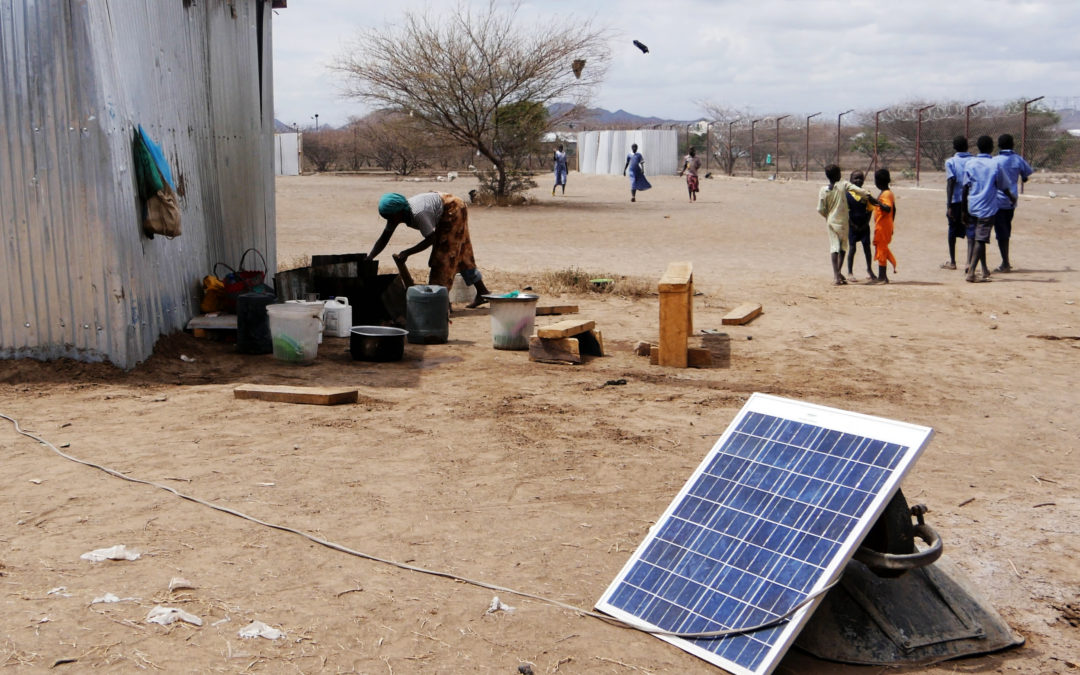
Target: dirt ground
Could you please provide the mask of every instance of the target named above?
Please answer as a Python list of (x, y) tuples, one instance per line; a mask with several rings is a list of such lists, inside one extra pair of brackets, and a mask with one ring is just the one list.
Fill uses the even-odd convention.
[[(0, 411), (74, 456), (369, 554), (591, 607), (749, 395), (764, 392), (933, 427), (936, 435), (903, 484), (909, 502), (924, 502), (950, 556), (1027, 642), (1020, 648), (911, 672), (1069, 673), (1080, 664), (1080, 508), (1076, 361), (1080, 358), (1079, 185), (1039, 174), (1019, 202), (1013, 241), (1013, 271), (984, 284), (965, 284), (961, 272), (938, 269), (946, 254), (942, 175), (923, 175), (922, 188), (900, 181), (894, 250), (900, 265), (889, 286), (831, 286), (824, 221), (814, 211), (819, 180), (704, 179), (699, 203), (689, 205), (681, 179), (662, 176), (632, 205), (624, 177), (571, 174), (566, 196), (550, 197), (547, 175), (529, 207), (470, 209), (476, 258), (493, 290), (512, 290), (554, 269), (658, 279), (669, 261), (693, 261), (696, 286), (695, 329), (725, 329), (731, 337), (729, 362), (707, 369), (663, 369), (632, 353), (634, 343), (658, 337), (658, 299), (590, 293), (542, 297), (541, 304), (574, 304), (602, 330), (609, 354), (575, 367), (532, 363), (524, 352), (494, 350), (487, 309), (455, 311), (448, 345), (408, 345), (403, 362), (384, 364), (353, 362), (344, 339), (327, 338), (313, 367), (292, 366), (265, 356), (236, 355), (230, 344), (180, 335), (163, 339), (152, 358), (128, 374), (100, 365), (0, 361)], [(0, 664), (18, 671), (68, 670), (226, 672), (511, 673), (527, 662), (536, 673), (717, 673), (713, 667), (658, 639), (508, 593), (496, 594), (516, 611), (486, 613), (495, 592), (366, 560), (63, 459), (0, 420), (3, 500), (0, 506)], [(399, 182), (389, 177), (308, 176), (278, 179), (278, 261), (321, 253), (367, 251), (381, 228), (374, 205), (382, 192), (449, 188), (463, 196), (474, 183)], [(234, 400), (238, 383), (355, 386), (359, 404), (328, 407)], [(881, 673), (883, 668), (839, 667), (791, 650), (776, 673)], [(203, 626), (146, 624), (147, 613), (159, 603), (201, 616)], [(90, 563), (79, 555), (117, 543), (142, 552), (138, 561)], [(762, 303), (765, 313), (746, 326), (721, 327), (721, 316), (744, 301)], [(254, 619), (281, 628), (283, 640), (240, 639), (237, 631)], [(412, 244), (415, 232), (398, 232), (383, 258)], [(180, 576), (195, 588), (169, 592), (170, 579)], [(91, 605), (106, 592), (134, 601)]]

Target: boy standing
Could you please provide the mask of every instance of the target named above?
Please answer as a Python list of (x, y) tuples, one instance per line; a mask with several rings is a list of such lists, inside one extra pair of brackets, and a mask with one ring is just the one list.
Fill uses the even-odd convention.
[(947, 212), (949, 260), (941, 265), (942, 269), (956, 270), (955, 248), (957, 239), (962, 239), (966, 236), (967, 219), (963, 204), (963, 183), (965, 166), (971, 156), (968, 150), (968, 142), (965, 136), (956, 136), (953, 141), (955, 153), (953, 157), (947, 159), (945, 163), (947, 202)]
[[(1026, 182), (1033, 171), (1031, 166), (1020, 156), (1013, 152), (1014, 142), (1011, 134), (1001, 134), (998, 139), (999, 152), (995, 160), (1003, 171), (1014, 194), (1018, 196), (1018, 181)], [(1015, 210), (1015, 200), (1011, 201), (1005, 193), (998, 191), (998, 210), (995, 221), (994, 229), (1003, 263), (994, 271), (1001, 272), (1010, 272), (1009, 245), (1013, 217)]]
[[(965, 277), (968, 282), (989, 281), (990, 273), (986, 261), (986, 246), (995, 223), (998, 210), (998, 189), (1008, 197), (1010, 203), (1015, 207), (1015, 196), (1011, 190), (1006, 176), (1002, 168), (990, 154), (993, 148), (993, 139), (987, 135), (978, 137), (977, 146), (979, 154), (968, 161), (965, 167), (965, 175), (963, 185), (963, 196), (970, 219), (974, 226), (973, 243), (969, 244), (970, 253)], [(979, 262), (982, 267), (982, 278), (976, 278), (976, 266)]]
[(888, 284), (887, 265), (890, 261), (896, 274), (896, 260), (890, 249), (890, 245), (894, 228), (894, 220), (896, 213), (895, 198), (890, 188), (891, 178), (890, 171), (884, 167), (876, 171), (874, 177), (876, 186), (881, 192), (878, 197), (879, 204), (875, 204), (874, 215), (875, 224), (874, 235), (875, 259), (878, 264), (878, 274), (876, 279), (872, 280), (870, 284)]
[[(857, 281), (853, 273), (853, 266), (857, 245), (862, 244), (869, 281), (876, 279), (871, 266), (871, 249), (870, 226), (871, 212), (869, 202), (848, 192), (846, 197), (849, 214), (849, 231), (848, 238), (849, 248), (847, 254), (848, 281)], [(850, 173), (849, 179), (851, 183), (861, 188), (864, 182), (864, 172), (856, 170)]]
[(874, 205), (878, 203), (868, 191), (847, 181), (841, 180), (841, 168), (835, 164), (829, 164), (824, 171), (831, 184), (821, 187), (817, 209), (818, 213), (826, 219), (830, 248), (830, 253), (835, 285), (847, 285), (842, 273), (843, 250), (842, 243), (848, 238), (849, 222), (849, 215), (846, 196), (849, 192), (867, 200)]

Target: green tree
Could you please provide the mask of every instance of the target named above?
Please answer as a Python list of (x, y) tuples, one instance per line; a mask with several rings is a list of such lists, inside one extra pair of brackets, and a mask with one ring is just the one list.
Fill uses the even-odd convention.
[[(501, 201), (512, 195), (511, 176), (516, 159), (507, 153), (518, 147), (500, 128), (521, 128), (528, 121), (516, 119), (521, 110), (562, 101), (583, 106), (602, 80), (609, 58), (606, 36), (588, 20), (546, 20), (525, 25), (517, 19), (518, 3), (503, 11), (491, 0), (485, 9), (475, 12), (463, 4), (443, 15), (433, 12), (406, 12), (400, 23), (364, 32), (331, 66), (344, 78), (345, 95), (414, 116), (442, 134), (476, 151), (492, 163), (492, 193)], [(574, 61), (585, 61), (584, 67), (574, 71)]]

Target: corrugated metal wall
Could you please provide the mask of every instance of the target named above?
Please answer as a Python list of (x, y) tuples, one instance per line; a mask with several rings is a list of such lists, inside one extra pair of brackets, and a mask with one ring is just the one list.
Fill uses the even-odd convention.
[(296, 176), (300, 174), (300, 133), (276, 133), (274, 140), (274, 163), (276, 175)]
[[(0, 323), (0, 357), (71, 358), (109, 361), (128, 369), (149, 356), (158, 337), (181, 329), (198, 310), (199, 282), (218, 260), (235, 265), (245, 248), (259, 247), (272, 267), (276, 256), (273, 201), (271, 19), (270, 0), (200, 0), (196, 2), (149, 0), (0, 0)], [(182, 214), (183, 235), (172, 240), (143, 235), (132, 169), (131, 138), (138, 123), (161, 145), (173, 171)]]
[(678, 136), (676, 130), (609, 130), (582, 132), (578, 134), (578, 146), (580, 154), (580, 171), (584, 173), (605, 174), (621, 174), (632, 145), (636, 143), (645, 159), (646, 173), (650, 175), (669, 175), (677, 173), (682, 164), (678, 155)]

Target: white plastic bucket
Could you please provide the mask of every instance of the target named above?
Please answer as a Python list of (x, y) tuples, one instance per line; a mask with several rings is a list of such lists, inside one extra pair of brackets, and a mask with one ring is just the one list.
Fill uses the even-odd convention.
[(468, 304), (473, 302), (476, 296), (476, 290), (475, 286), (467, 285), (460, 273), (454, 276), (449, 294), (449, 301), (454, 304)]
[(485, 295), (490, 303), (490, 309), (493, 343), (494, 349), (517, 350), (526, 350), (529, 346), (529, 339), (534, 332), (535, 312), (539, 296), (531, 294), (520, 294), (508, 298), (495, 295)]
[(274, 357), (280, 360), (300, 364), (310, 364), (316, 359), (318, 347), (318, 339), (322, 323), (320, 316), (322, 312), (321, 302), (318, 307), (313, 303), (284, 303), (267, 306)]
[(349, 337), (352, 324), (352, 308), (348, 303), (348, 297), (340, 296), (325, 302), (325, 308), (323, 318), (324, 332), (334, 337)]
[[(318, 308), (319, 310), (320, 327), (318, 332), (317, 343), (322, 344), (323, 339), (325, 308), (325, 301), (311, 300), (287, 300), (285, 304), (294, 304), (305, 305)], [(306, 294), (312, 297), (316, 297), (316, 294)]]

